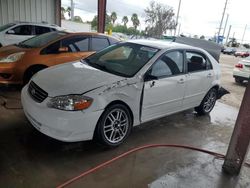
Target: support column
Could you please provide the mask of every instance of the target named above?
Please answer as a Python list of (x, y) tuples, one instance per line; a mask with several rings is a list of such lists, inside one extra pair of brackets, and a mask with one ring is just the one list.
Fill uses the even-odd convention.
[(56, 25), (61, 26), (61, 0), (55, 0), (55, 21)]
[(250, 143), (250, 84), (249, 81), (243, 98), (243, 99), (233, 132), (228, 149), (223, 166), (223, 171), (231, 175), (238, 175), (240, 172), (241, 168), (244, 163), (245, 158), (247, 155), (248, 150)]
[(106, 0), (98, 0), (98, 22), (97, 31), (100, 33), (104, 33), (105, 29), (105, 23), (106, 7)]

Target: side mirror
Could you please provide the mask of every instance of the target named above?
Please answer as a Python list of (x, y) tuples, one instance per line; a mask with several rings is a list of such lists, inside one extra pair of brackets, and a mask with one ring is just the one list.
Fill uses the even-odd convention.
[(150, 74), (145, 74), (144, 79), (145, 82), (154, 80), (158, 80), (158, 77), (154, 76)]
[(7, 34), (15, 34), (15, 31), (13, 30), (9, 30), (8, 29)]
[(60, 47), (58, 50), (59, 54), (60, 53), (68, 52), (69, 51), (68, 47)]

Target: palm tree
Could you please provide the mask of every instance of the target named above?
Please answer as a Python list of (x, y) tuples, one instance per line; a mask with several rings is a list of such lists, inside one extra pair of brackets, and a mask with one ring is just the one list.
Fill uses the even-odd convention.
[(112, 12), (110, 18), (111, 16), (111, 20), (113, 24), (114, 24), (117, 18), (117, 16), (116, 12)]
[(67, 7), (66, 12), (68, 13), (69, 19), (71, 16), (71, 7)]
[(66, 11), (64, 7), (61, 7), (61, 19), (65, 19), (64, 13), (65, 15)]
[(125, 27), (128, 22), (128, 18), (129, 17), (125, 16), (122, 18), (122, 21), (124, 24)]
[(138, 16), (136, 13), (132, 14), (131, 19), (131, 20), (135, 29), (137, 29), (137, 28), (140, 24), (140, 22), (138, 18)]

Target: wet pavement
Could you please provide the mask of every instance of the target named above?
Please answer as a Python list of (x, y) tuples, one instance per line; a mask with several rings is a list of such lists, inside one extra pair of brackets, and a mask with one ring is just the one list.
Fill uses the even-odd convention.
[[(54, 187), (90, 168), (124, 152), (135, 147), (147, 144), (155, 144), (159, 143), (172, 144), (183, 144), (202, 148), (225, 154), (230, 138), (238, 111), (236, 108), (218, 102), (210, 115), (204, 116), (198, 116), (191, 110), (176, 114), (157, 120), (135, 127), (132, 133), (125, 143), (119, 147), (111, 150), (105, 149), (91, 141), (72, 143), (66, 143), (60, 142), (43, 135), (34, 129), (26, 119), (21, 109), (10, 110), (0, 106), (0, 187), (21, 187), (25, 188), (34, 187)], [(93, 187), (97, 188), (102, 187), (150, 187), (154, 188), (169, 187), (216, 187), (220, 188), (235, 187), (250, 187), (250, 168), (243, 167), (240, 176), (236, 177), (231, 177), (222, 173), (221, 168), (223, 161), (209, 155), (193, 151), (177, 148), (152, 148), (135, 153), (77, 181), (66, 187)], [(19, 92), (10, 90), (5, 91), (1, 90), (0, 95), (6, 95), (0, 98), (0, 104), (8, 97), (6, 106), (9, 108), (16, 108), (21, 107), (19, 99)], [(248, 162), (250, 162), (250, 157), (248, 154)]]

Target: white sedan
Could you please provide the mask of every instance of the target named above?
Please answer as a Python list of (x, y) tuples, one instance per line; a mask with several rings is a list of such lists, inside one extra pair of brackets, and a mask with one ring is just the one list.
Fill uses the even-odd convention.
[(235, 82), (240, 83), (241, 83), (246, 80), (248, 81), (250, 77), (250, 56), (246, 58), (239, 61), (235, 66), (233, 72), (233, 77), (235, 78)]
[(216, 60), (207, 52), (201, 49), (185, 45), (163, 41), (141, 40), (132, 41), (121, 43), (111, 46), (91, 56), (84, 60), (69, 63), (52, 67), (38, 73), (31, 79), (30, 83), (23, 88), (21, 97), (24, 111), (31, 124), (39, 131), (53, 138), (63, 141), (70, 142), (88, 140), (95, 138), (101, 143), (107, 146), (116, 146), (122, 143), (129, 135), (133, 126), (178, 112), (195, 107), (195, 110), (200, 114), (208, 114), (213, 108), (217, 99), (217, 95), (220, 85), (220, 67)]

